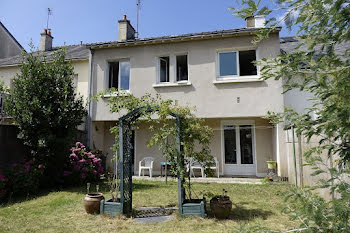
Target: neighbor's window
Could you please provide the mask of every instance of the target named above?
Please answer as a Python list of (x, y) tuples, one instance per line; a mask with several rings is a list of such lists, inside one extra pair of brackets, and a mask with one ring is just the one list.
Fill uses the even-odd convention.
[(181, 81), (188, 80), (188, 68), (187, 55), (180, 55), (176, 56), (176, 79), (177, 81)]
[(161, 83), (165, 82), (169, 82), (170, 81), (169, 76), (169, 61), (170, 61), (168, 56), (166, 57), (159, 57), (159, 82)]
[(109, 88), (115, 88), (123, 90), (129, 90), (130, 74), (130, 63), (127, 59), (123, 61), (113, 62), (109, 62)]
[(257, 75), (257, 68), (254, 63), (255, 60), (256, 62), (256, 51), (254, 50), (249, 50), (247, 51), (241, 51), (223, 52), (219, 53), (218, 57), (219, 59), (219, 75), (220, 77), (231, 76), (244, 76)]

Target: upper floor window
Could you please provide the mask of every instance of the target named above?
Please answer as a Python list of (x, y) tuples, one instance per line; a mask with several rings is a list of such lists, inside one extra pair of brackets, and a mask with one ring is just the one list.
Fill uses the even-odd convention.
[(256, 50), (248, 50), (246, 51), (239, 51), (221, 52), (218, 54), (219, 68), (219, 77), (226, 78), (224, 77), (235, 76), (248, 76), (257, 75), (257, 68), (254, 63), (256, 60)]
[(114, 88), (122, 90), (129, 90), (130, 80), (130, 61), (128, 60), (122, 60), (114, 62), (109, 62), (109, 88)]
[(169, 78), (170, 62), (169, 56), (165, 56), (167, 57), (159, 57), (159, 81), (160, 83), (169, 82), (170, 80)]
[(176, 58), (176, 81), (187, 81), (188, 79), (188, 68), (187, 55), (177, 55)]

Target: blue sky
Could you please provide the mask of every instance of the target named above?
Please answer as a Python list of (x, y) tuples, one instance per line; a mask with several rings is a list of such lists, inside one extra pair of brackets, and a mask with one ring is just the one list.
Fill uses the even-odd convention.
[[(136, 0), (25, 0), (0, 0), (0, 20), (21, 44), (24, 48), (28, 50), (31, 38), (34, 45), (39, 47), (40, 34), (46, 26), (47, 12), (48, 7), (52, 9), (53, 13), (50, 17), (49, 28), (52, 28), (53, 42), (54, 46), (66, 44), (78, 44), (82, 41), (86, 43), (117, 40), (118, 36), (117, 26), (117, 22), (125, 13), (136, 29)], [(140, 22), (139, 27), (140, 37), (147, 37), (207, 31), (245, 27), (243, 19), (237, 18), (227, 8), (231, 6), (237, 6), (236, 0), (141, 0)], [(284, 28), (281, 33), (281, 36), (286, 36), (294, 34)], [(266, 4), (271, 5), (270, 0), (262, 0)]]

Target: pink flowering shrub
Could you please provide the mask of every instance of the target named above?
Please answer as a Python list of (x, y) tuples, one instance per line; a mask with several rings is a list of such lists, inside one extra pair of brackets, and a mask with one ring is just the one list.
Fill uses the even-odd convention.
[(40, 164), (36, 164), (33, 160), (25, 161), (27, 160), (22, 160), (16, 163), (13, 163), (1, 169), (0, 170), (0, 200), (4, 200), (7, 197), (14, 195), (23, 195), (36, 193), (38, 190), (40, 182), (40, 179), (43, 174), (44, 170), (44, 165)]
[(65, 166), (64, 173), (63, 171), (63, 176), (65, 183), (70, 183), (74, 184), (81, 183), (90, 182), (99, 180), (100, 176), (103, 174), (104, 170), (103, 170), (101, 158), (100, 158), (92, 153), (87, 151), (86, 147), (81, 143), (77, 142), (75, 147), (72, 147), (70, 151), (71, 152), (67, 159)]

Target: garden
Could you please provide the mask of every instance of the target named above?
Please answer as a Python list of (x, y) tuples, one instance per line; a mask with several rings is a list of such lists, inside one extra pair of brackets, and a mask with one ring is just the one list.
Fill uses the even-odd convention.
[[(291, 220), (287, 214), (281, 213), (285, 205), (284, 201), (285, 195), (293, 188), (288, 184), (266, 184), (260, 185), (235, 184), (195, 183), (193, 187), (194, 192), (200, 195), (204, 192), (220, 193), (225, 188), (233, 203), (233, 208), (228, 220), (216, 220), (209, 211), (206, 219), (198, 217), (180, 217), (174, 212), (174, 219), (168, 222), (143, 224), (136, 222), (134, 218), (126, 218), (121, 215), (114, 218), (106, 216), (86, 214), (83, 205), (83, 199), (87, 192), (85, 184), (78, 187), (66, 188), (60, 191), (43, 191), (38, 196), (15, 200), (4, 206), (0, 207), (0, 232), (272, 232), (272, 230), (279, 232), (296, 227), (297, 223)], [(143, 181), (135, 180), (133, 187), (133, 208), (149, 206), (148, 207), (160, 206), (165, 207), (172, 207), (177, 205), (177, 183), (172, 181), (167, 182)], [(99, 185), (100, 192), (109, 197), (109, 186), (103, 183), (91, 183), (90, 191), (96, 191), (96, 184)]]

